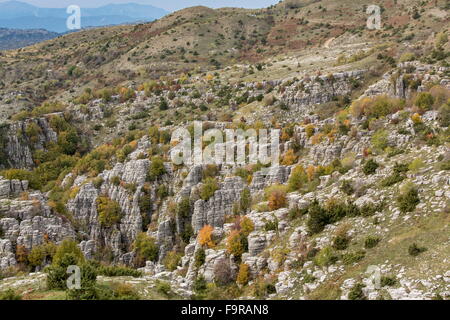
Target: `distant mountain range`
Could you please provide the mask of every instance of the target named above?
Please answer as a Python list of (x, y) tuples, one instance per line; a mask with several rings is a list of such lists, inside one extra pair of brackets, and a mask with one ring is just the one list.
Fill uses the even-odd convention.
[(60, 35), (59, 33), (49, 31), (42, 29), (32, 29), (28, 30), (16, 29), (12, 29), (0, 28), (0, 50), (16, 49), (19, 48), (34, 44), (35, 43), (51, 39), (56, 37)]
[[(71, 15), (67, 13), (65, 8), (42, 8), (18, 1), (9, 1), (0, 3), (0, 28), (21, 29), (45, 29), (49, 31), (61, 33), (69, 31), (66, 25), (67, 18)], [(147, 22), (160, 18), (169, 13), (166, 10), (149, 5), (144, 5), (132, 3), (125, 4), (112, 4), (96, 8), (81, 8), (81, 28), (131, 23), (140, 22), (140, 21)]]

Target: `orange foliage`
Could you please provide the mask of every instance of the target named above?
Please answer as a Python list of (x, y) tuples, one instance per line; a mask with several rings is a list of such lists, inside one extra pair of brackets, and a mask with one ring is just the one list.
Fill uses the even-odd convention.
[(208, 248), (212, 248), (216, 245), (215, 244), (212, 238), (212, 234), (214, 229), (213, 227), (209, 225), (205, 225), (199, 232), (198, 236), (198, 240), (199, 244), (203, 246), (207, 246)]

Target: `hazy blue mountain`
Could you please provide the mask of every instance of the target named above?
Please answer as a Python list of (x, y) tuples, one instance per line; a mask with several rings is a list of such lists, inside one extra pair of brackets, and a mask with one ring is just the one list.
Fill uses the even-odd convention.
[(54, 32), (50, 32), (46, 30), (40, 29), (21, 30), (15, 29), (10, 29), (0, 28), (0, 50), (16, 49), (19, 48), (34, 44), (35, 43), (51, 39), (56, 37), (61, 34)]
[[(9, 1), (0, 3), (0, 27), (18, 29), (44, 29), (56, 32), (67, 32), (66, 21), (69, 15), (64, 8), (41, 8), (18, 1)], [(144, 5), (131, 3), (125, 4), (113, 4), (104, 6), (97, 8), (86, 8), (81, 10), (81, 21), (82, 27), (103, 26), (108, 25), (130, 23), (141, 21), (151, 21), (159, 18), (169, 13), (162, 9), (149, 5)]]

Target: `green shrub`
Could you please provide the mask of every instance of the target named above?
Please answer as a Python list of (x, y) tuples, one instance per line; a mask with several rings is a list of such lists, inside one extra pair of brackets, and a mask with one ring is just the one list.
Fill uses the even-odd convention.
[(419, 198), (417, 189), (415, 187), (411, 187), (409, 188), (408, 188), (400, 194), (397, 198), (397, 203), (401, 212), (403, 213), (410, 212), (414, 211), (416, 207), (420, 202), (420, 198)]
[(397, 280), (396, 280), (395, 276), (381, 276), (380, 283), (382, 288), (383, 287), (387, 286), (391, 287), (396, 285), (397, 284)]
[(309, 218), (307, 222), (307, 226), (310, 233), (313, 234), (321, 232), (329, 222), (329, 217), (327, 214), (326, 210), (321, 207), (317, 201), (314, 201), (312, 205), (308, 208)]
[(427, 111), (431, 109), (434, 103), (434, 97), (428, 92), (420, 92), (416, 97), (414, 103), (417, 107), (418, 107), (423, 111)]
[(169, 271), (173, 271), (176, 270), (181, 261), (182, 256), (183, 255), (175, 251), (170, 251), (170, 253), (169, 251), (164, 259), (164, 265)]
[(169, 283), (165, 281), (157, 280), (156, 284), (156, 288), (157, 292), (166, 296), (169, 296), (171, 293), (171, 288), (170, 283)]
[(0, 292), (0, 300), (22, 300), (22, 296), (14, 291), (13, 289), (7, 289), (6, 291)]
[(244, 188), (241, 192), (240, 196), (240, 200), (239, 205), (240, 203), (240, 209), (245, 213), (250, 209), (251, 205), (251, 194), (249, 189), (248, 188)]
[(198, 268), (200, 268), (205, 262), (206, 257), (205, 250), (202, 248), (201, 248), (197, 250), (195, 254), (195, 266)]
[(190, 200), (188, 197), (184, 197), (177, 205), (177, 216), (183, 218), (188, 218), (190, 215), (191, 209)]
[(133, 245), (133, 247), (137, 254), (138, 262), (143, 263), (146, 261), (156, 261), (158, 257), (159, 249), (155, 239), (149, 236), (144, 232), (138, 234)]
[(371, 142), (374, 148), (379, 151), (383, 151), (388, 145), (388, 131), (384, 129), (381, 129), (377, 131), (372, 135)]
[(339, 235), (335, 237), (333, 241), (332, 247), (337, 250), (343, 250), (347, 249), (348, 245), (349, 245), (350, 239), (347, 235)]
[(204, 293), (207, 289), (207, 283), (204, 277), (202, 276), (200, 276), (196, 278), (193, 285), (193, 289), (195, 293), (199, 294)]
[(137, 278), (142, 277), (142, 272), (135, 269), (123, 266), (104, 266), (102, 265), (97, 268), (97, 272), (99, 276), (100, 275), (110, 277), (125, 276), (129, 276)]
[(98, 219), (101, 225), (109, 228), (119, 223), (120, 223), (122, 216), (122, 212), (120, 206), (117, 202), (106, 197), (98, 197), (96, 201), (98, 215)]
[(348, 299), (351, 300), (365, 300), (367, 299), (363, 292), (364, 285), (362, 283), (358, 283), (353, 286), (348, 295)]
[(378, 243), (382, 240), (379, 237), (375, 236), (367, 236), (364, 243), (365, 248), (368, 249), (373, 248), (378, 245)]
[(438, 120), (441, 127), (449, 127), (450, 125), (450, 102), (446, 102), (448, 103), (442, 105), (439, 110)]
[(350, 265), (358, 262), (362, 260), (365, 256), (365, 251), (360, 250), (360, 251), (346, 253), (342, 255), (342, 260), (345, 265)]
[(343, 180), (341, 184), (340, 189), (342, 192), (348, 195), (350, 195), (354, 193), (354, 190), (352, 182), (348, 180)]
[(369, 175), (374, 174), (379, 166), (379, 164), (374, 160), (373, 159), (369, 159), (364, 165), (362, 169), (362, 170), (365, 175)]
[(155, 180), (161, 176), (166, 173), (166, 171), (163, 160), (162, 158), (156, 156), (152, 158), (148, 174), (148, 177), (150, 180), (151, 181)]
[(79, 265), (84, 263), (84, 256), (81, 250), (78, 245), (76, 241), (68, 239), (64, 239), (61, 243), (56, 249), (53, 259), (52, 266), (63, 266), (67, 267), (68, 265), (66, 260), (66, 256), (69, 255), (74, 259), (72, 265)]
[(394, 174), (385, 178), (381, 181), (381, 186), (384, 187), (388, 187), (393, 185), (404, 180), (405, 178), (405, 176), (399, 173), (395, 172)]
[(322, 249), (321, 249), (316, 256), (315, 255), (314, 261), (316, 265), (322, 267), (331, 265), (338, 261), (338, 257), (335, 253), (331, 247), (326, 247)]
[(408, 251), (409, 255), (413, 256), (417, 256), (422, 253), (428, 250), (424, 247), (419, 247), (415, 242), (408, 247)]
[(200, 198), (206, 201), (214, 195), (215, 191), (219, 189), (219, 186), (216, 179), (212, 178), (207, 178), (203, 183), (200, 190)]

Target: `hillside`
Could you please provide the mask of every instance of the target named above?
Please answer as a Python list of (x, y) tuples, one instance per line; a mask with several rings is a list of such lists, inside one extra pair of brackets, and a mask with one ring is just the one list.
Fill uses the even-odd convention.
[[(426, 299), (449, 299), (450, 267), (450, 184), (449, 173), (450, 70), (448, 5), (446, 1), (376, 1), (382, 8), (382, 30), (367, 30), (365, 8), (369, 1), (287, 1), (262, 10), (195, 7), (178, 11), (152, 23), (94, 29), (70, 34), (19, 50), (7, 51), (0, 56), (1, 94), (0, 123), (0, 280), (0, 297), (21, 297), (25, 299), (320, 299)], [(228, 130), (279, 129), (279, 165), (252, 160), (253, 144), (226, 143)], [(194, 120), (215, 137), (213, 142), (205, 137), (196, 145), (214, 151), (199, 163), (173, 163), (182, 147), (192, 144), (191, 136), (184, 140), (174, 134), (195, 132)], [(77, 263), (89, 276), (87, 289), (65, 290), (66, 266)], [(222, 152), (236, 149), (246, 153), (241, 160), (213, 163)], [(260, 157), (268, 143), (257, 130)]]
[(0, 28), (0, 50), (19, 49), (17, 48), (25, 47), (30, 45), (57, 37), (60, 34), (43, 30), (26, 30), (12, 29)]

